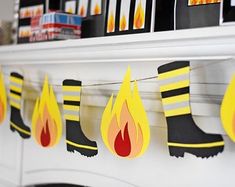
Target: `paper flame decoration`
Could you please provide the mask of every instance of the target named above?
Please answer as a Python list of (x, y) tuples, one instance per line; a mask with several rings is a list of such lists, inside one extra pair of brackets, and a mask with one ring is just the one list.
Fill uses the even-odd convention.
[(67, 13), (73, 14), (74, 12), (73, 13), (73, 8), (71, 7), (69, 7), (67, 11)]
[(144, 8), (143, 10), (142, 2), (140, 1), (136, 10), (134, 17), (134, 27), (135, 29), (139, 29), (143, 28), (144, 23), (145, 19)]
[(1, 124), (4, 120), (6, 116), (7, 108), (7, 101), (6, 90), (4, 82), (4, 77), (2, 71), (0, 74), (0, 122)]
[(122, 31), (126, 30), (127, 22), (126, 17), (127, 16), (123, 15), (120, 22), (120, 31)]
[(85, 8), (86, 7), (82, 6), (79, 11), (79, 16), (84, 17), (86, 16), (85, 12)]
[(149, 124), (146, 113), (139, 94), (137, 84), (135, 81), (133, 91), (132, 93), (131, 89), (131, 85), (130, 81), (131, 77), (131, 72), (129, 67), (112, 109), (112, 105), (113, 99), (113, 94), (111, 97), (103, 113), (101, 124), (101, 134), (104, 142), (107, 147), (112, 153), (121, 157), (132, 158), (138, 157), (142, 155), (146, 150), (149, 144), (150, 138), (150, 133)]
[(187, 0), (189, 1), (188, 4), (190, 6), (197, 5), (210, 4), (215, 3), (219, 3), (222, 1), (220, 0)]
[(235, 75), (234, 75), (229, 85), (228, 86), (226, 91), (221, 105), (221, 109), (220, 114), (221, 112), (221, 118), (224, 129), (230, 138), (231, 140), (235, 142)]
[(101, 14), (101, 8), (99, 4), (97, 2), (96, 4), (93, 11), (94, 12), (94, 16), (95, 15)]
[(107, 32), (114, 32), (115, 25), (114, 14), (115, 13), (111, 12), (108, 19)]
[(57, 102), (53, 90), (52, 86), (49, 87), (48, 80), (47, 76), (45, 79), (43, 88), (42, 93), (40, 98), (37, 98), (33, 113), (32, 120), (32, 131), (33, 135), (37, 142), (37, 143), (43, 147), (51, 147), (57, 144), (59, 141), (62, 135), (62, 123), (61, 116)]

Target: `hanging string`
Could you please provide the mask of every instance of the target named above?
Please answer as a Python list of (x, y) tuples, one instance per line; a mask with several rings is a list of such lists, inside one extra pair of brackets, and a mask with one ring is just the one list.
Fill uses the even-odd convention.
[[(111, 85), (121, 85), (122, 83), (122, 81), (114, 81), (116, 82), (111, 82), (99, 83), (85, 84), (81, 86), (85, 88), (92, 87), (108, 86)], [(192, 68), (189, 69), (192, 71), (194, 71), (200, 69), (206, 68), (206, 67), (222, 63), (224, 61), (220, 61), (216, 62), (210, 63), (203, 65)], [(151, 80), (155, 79), (157, 82), (158, 75), (154, 76), (146, 77), (142, 78), (133, 80), (130, 81), (133, 82), (141, 82), (149, 80)], [(31, 84), (41, 85), (44, 83), (41, 81), (37, 81), (24, 79), (24, 82)], [(214, 84), (218, 85), (219, 84), (223, 85), (227, 85), (227, 83), (211, 83), (197, 82), (197, 84)], [(62, 87), (62, 85), (56, 84), (49, 84), (52, 85), (54, 87)], [(7, 76), (11, 76), (7, 73), (3, 72), (4, 75)]]

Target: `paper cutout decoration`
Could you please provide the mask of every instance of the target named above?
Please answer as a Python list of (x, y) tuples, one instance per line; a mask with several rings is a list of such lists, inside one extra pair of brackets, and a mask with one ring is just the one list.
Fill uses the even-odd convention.
[(149, 144), (150, 138), (150, 131), (148, 119), (138, 91), (137, 83), (135, 81), (133, 91), (131, 89), (131, 82), (130, 84), (131, 76), (131, 71), (129, 67), (128, 69), (113, 107), (113, 95), (111, 96), (105, 109), (103, 113), (101, 124), (101, 133), (104, 143), (111, 153), (120, 157), (133, 158), (141, 156), (146, 150)]
[(87, 15), (88, 4), (88, 0), (79, 0), (78, 11), (78, 15), (82, 17), (86, 17)]
[(145, 14), (146, 0), (136, 0), (135, 10), (134, 19), (134, 29), (143, 29), (145, 25)]
[(116, 10), (117, 4), (117, 0), (109, 0), (108, 6), (107, 21), (107, 31), (105, 32), (110, 33), (115, 32), (116, 16)]
[(13, 132), (16, 131), (18, 132), (21, 137), (25, 139), (30, 138), (31, 134), (30, 128), (27, 126), (25, 124), (22, 118), (21, 113), (21, 108), (22, 90), (24, 80), (23, 76), (17, 73), (13, 72), (12, 72), (10, 76), (10, 105), (11, 109), (10, 120), (10, 128)]
[(61, 116), (57, 102), (52, 86), (49, 86), (48, 82), (48, 78), (46, 75), (44, 82), (44, 84), (42, 92), (40, 98), (37, 98), (33, 113), (32, 120), (32, 132), (35, 139), (37, 143), (43, 147), (49, 147), (47, 148), (57, 145), (62, 135), (62, 123)]
[(221, 109), (220, 113), (221, 115), (221, 119), (224, 129), (230, 138), (231, 140), (235, 142), (235, 75), (234, 75), (229, 85), (228, 86), (226, 91), (221, 105)]
[(183, 157), (186, 152), (202, 158), (207, 157), (214, 156), (223, 151), (224, 147), (224, 142), (222, 136), (217, 134), (211, 134), (203, 132), (195, 123), (192, 117), (190, 105), (190, 81), (189, 77), (190, 71), (190, 65), (189, 61), (177, 61), (163, 65), (158, 68), (158, 78), (160, 86), (160, 91), (162, 96), (162, 100), (164, 112), (167, 121), (168, 135), (168, 144), (170, 155), (178, 157)]
[(119, 31), (124, 31), (129, 30), (129, 24), (130, 16), (130, 12), (131, 0), (123, 0), (121, 1), (120, 10), (119, 27)]
[(220, 3), (222, 1), (220, 0), (188, 0), (188, 6), (203, 5), (212, 4), (216, 3)]
[(6, 117), (7, 107), (7, 101), (6, 90), (4, 82), (4, 76), (2, 72), (0, 72), (0, 124), (4, 121)]
[(90, 15), (97, 15), (101, 14), (102, 10), (101, 12), (102, 6), (102, 0), (91, 0), (91, 1)]
[(89, 157), (94, 156), (98, 154), (98, 150), (96, 142), (94, 141), (89, 140), (84, 133), (81, 128), (80, 119), (80, 111), (81, 89), (81, 81), (73, 80), (64, 80), (63, 83), (63, 95), (64, 102), (63, 106), (64, 112), (64, 117), (66, 121), (66, 137), (67, 149), (70, 153), (71, 152), (77, 151), (83, 155)]

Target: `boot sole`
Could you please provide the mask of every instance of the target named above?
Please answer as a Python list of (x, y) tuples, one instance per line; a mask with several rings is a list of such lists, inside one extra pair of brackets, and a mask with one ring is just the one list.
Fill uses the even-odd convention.
[(174, 156), (178, 158), (179, 157), (184, 157), (184, 153), (189, 153), (195, 155), (197, 157), (203, 158), (207, 158), (215, 156), (219, 153), (223, 152), (224, 148), (224, 146), (213, 147), (209, 148), (189, 148), (177, 147), (173, 147), (169, 146), (169, 148), (170, 156)]
[(80, 154), (84, 156), (91, 157), (96, 156), (98, 154), (98, 150), (93, 150), (82, 148), (77, 147), (67, 144), (67, 151), (70, 152), (74, 153), (76, 151), (80, 153)]
[(24, 139), (28, 139), (32, 136), (22, 133), (16, 129), (11, 125), (10, 124), (10, 128), (12, 132), (16, 132), (14, 131), (18, 132), (20, 136)]

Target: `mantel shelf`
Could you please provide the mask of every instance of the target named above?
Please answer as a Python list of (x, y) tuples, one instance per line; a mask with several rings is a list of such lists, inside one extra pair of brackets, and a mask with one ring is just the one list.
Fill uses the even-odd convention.
[(212, 60), (227, 60), (235, 57), (235, 26), (225, 26), (221, 27), (215, 27), (195, 29), (162, 32), (138, 34), (118, 36), (85, 39), (49, 42), (30, 44), (26, 44), (11, 46), (5, 46), (0, 48), (0, 62), (2, 65), (29, 64), (50, 64), (73, 63), (85, 63), (108, 62), (152, 61), (167, 60), (189, 60), (193, 59)]

